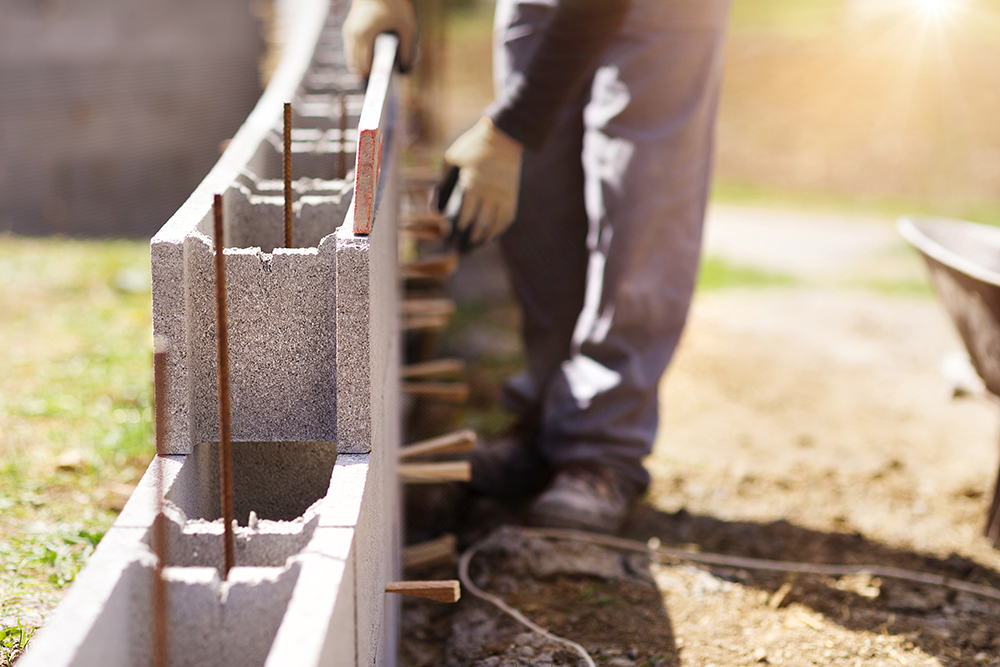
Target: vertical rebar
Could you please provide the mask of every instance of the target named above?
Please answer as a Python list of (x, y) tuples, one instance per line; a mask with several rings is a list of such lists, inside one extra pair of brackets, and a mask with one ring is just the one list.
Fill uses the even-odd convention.
[(283, 172), (284, 194), (284, 244), (286, 248), (291, 248), (293, 243), (292, 220), (292, 180), (291, 157), (291, 102), (285, 102), (283, 112)]
[(164, 481), (164, 461), (161, 457), (165, 454), (166, 446), (165, 434), (166, 428), (166, 364), (168, 351), (164, 341), (154, 340), (154, 390), (156, 467), (157, 493), (157, 511), (154, 521), (154, 551), (156, 555), (156, 565), (153, 580), (153, 667), (167, 667), (168, 663), (167, 594), (166, 585), (163, 574), (167, 558), (167, 532), (166, 519), (163, 513)]
[(346, 178), (347, 167), (346, 166), (346, 136), (347, 124), (346, 95), (341, 92), (338, 97), (340, 114), (339, 123), (339, 151), (337, 156), (336, 169), (336, 179), (342, 179)]
[(219, 448), (220, 466), (220, 483), (225, 555), (224, 578), (228, 578), (229, 571), (234, 565), (234, 546), (233, 521), (234, 517), (233, 496), (233, 480), (231, 442), (228, 325), (226, 301), (226, 291), (222, 195), (215, 194), (213, 207), (214, 219), (216, 309), (217, 323), (219, 422), (220, 432)]

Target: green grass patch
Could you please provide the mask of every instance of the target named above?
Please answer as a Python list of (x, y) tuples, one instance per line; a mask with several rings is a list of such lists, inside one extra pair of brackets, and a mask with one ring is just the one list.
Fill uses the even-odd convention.
[(762, 183), (736, 182), (717, 178), (712, 186), (711, 199), (714, 203), (778, 208), (862, 216), (876, 216), (890, 219), (905, 216), (949, 217), (1000, 226), (1000, 201), (971, 201), (947, 203), (923, 201), (885, 196), (874, 197), (842, 192), (830, 192), (790, 189)]
[(847, 0), (740, 0), (735, 0), (731, 10), (731, 24), (734, 29), (764, 29), (777, 30), (785, 34), (807, 36), (823, 31), (829, 30), (831, 26), (839, 25)]
[(702, 291), (741, 287), (750, 287), (754, 288), (767, 287), (793, 286), (801, 283), (798, 279), (789, 275), (736, 265), (717, 257), (708, 257), (702, 261), (696, 289)]
[(0, 619), (9, 627), (24, 619), (27, 635), (4, 634), (16, 651), (17, 637), (30, 637), (30, 627), (56, 603), (62, 589), (71, 582), (112, 522), (153, 455), (151, 376), (151, 315), (148, 242), (140, 241), (79, 241), (60, 239), (32, 239), (0, 234), (0, 362), (0, 488)]

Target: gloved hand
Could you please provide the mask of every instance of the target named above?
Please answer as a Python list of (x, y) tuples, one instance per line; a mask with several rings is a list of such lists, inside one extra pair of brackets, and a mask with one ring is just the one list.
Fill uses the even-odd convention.
[(463, 199), (456, 226), (458, 232), (466, 233), (473, 246), (484, 243), (502, 234), (513, 222), (517, 211), (523, 148), (522, 144), (495, 127), (489, 117), (483, 117), (448, 148), (444, 156), (445, 163), (459, 167), (459, 184), (463, 191)]
[(399, 50), (400, 66), (403, 71), (409, 70), (412, 62), (414, 42), (417, 26), (412, 0), (354, 0), (343, 25), (344, 50), (349, 68), (357, 75), (367, 77), (371, 70), (375, 38), (381, 33), (392, 32), (398, 35), (400, 42)]

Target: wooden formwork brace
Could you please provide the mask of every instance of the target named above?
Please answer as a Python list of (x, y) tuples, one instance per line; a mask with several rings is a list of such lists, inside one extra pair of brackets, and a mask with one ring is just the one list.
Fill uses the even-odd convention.
[(454, 563), (457, 558), (457, 538), (454, 534), (448, 533), (433, 540), (405, 547), (403, 551), (402, 562), (404, 568), (418, 568), (433, 565)]
[(401, 371), (401, 377), (406, 380), (429, 379), (459, 379), (464, 375), (466, 368), (466, 361), (459, 359), (440, 359), (412, 364), (403, 367)]
[(416, 330), (425, 329), (438, 330), (446, 328), (456, 309), (455, 303), (451, 299), (439, 298), (418, 298), (404, 300), (402, 308), (402, 329), (407, 330)]
[(413, 261), (400, 267), (400, 274), (404, 279), (425, 278), (444, 278), (455, 272), (458, 266), (458, 252), (451, 251), (440, 255)]
[(401, 392), (417, 397), (458, 404), (465, 403), (468, 399), (470, 391), (468, 384), (453, 382), (449, 383), (433, 382), (401, 382)]
[(399, 459), (405, 459), (414, 458), (420, 456), (467, 452), (472, 450), (475, 446), (477, 441), (477, 434), (472, 429), (465, 429), (460, 431), (413, 443), (402, 448), (399, 453)]
[(439, 240), (449, 235), (451, 231), (451, 223), (439, 213), (432, 211), (422, 211), (405, 215), (401, 218), (399, 226), (400, 231), (407, 233), (420, 240)]
[(445, 461), (443, 462), (415, 463), (407, 463), (398, 465), (398, 473), (402, 482), (409, 484), (434, 484), (446, 482), (466, 482), (471, 480), (471, 463), (467, 461)]
[(390, 593), (396, 593), (410, 596), (426, 598), (441, 602), (450, 603), (458, 602), (461, 596), (461, 589), (460, 582), (456, 580), (446, 580), (442, 581), (411, 581), (391, 582), (386, 585), (385, 592)]

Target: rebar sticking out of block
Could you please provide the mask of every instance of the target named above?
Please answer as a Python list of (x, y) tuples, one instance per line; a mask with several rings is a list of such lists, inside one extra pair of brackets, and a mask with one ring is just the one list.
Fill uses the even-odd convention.
[(400, 449), (399, 458), (406, 459), (420, 456), (450, 453), (468, 452), (474, 448), (477, 441), (477, 433), (469, 428), (456, 432), (434, 438), (421, 441), (408, 445)]
[(291, 138), (291, 102), (285, 102), (283, 109), (283, 181), (284, 203), (284, 246), (290, 249), (293, 245), (292, 216), (292, 199)]
[(406, 379), (458, 379), (464, 375), (466, 368), (465, 360), (457, 359), (439, 359), (430, 361), (417, 363), (405, 366), (401, 371), (401, 378)]
[(469, 396), (470, 390), (468, 385), (464, 383), (409, 382), (402, 382), (401, 387), (401, 392), (418, 397), (459, 404), (466, 402)]
[(218, 388), (220, 437), (219, 441), (221, 502), (224, 533), (224, 578), (228, 578), (229, 572), (234, 565), (234, 540), (233, 523), (234, 517), (233, 494), (233, 478), (231, 444), (228, 328), (225, 269), (223, 211), (222, 195), (216, 194), (213, 203), (214, 225), (214, 255), (216, 303), (216, 327), (218, 358)]
[[(167, 591), (163, 573), (168, 552), (166, 518), (163, 513), (164, 479), (163, 458), (157, 458), (159, 468), (156, 472), (157, 508), (153, 526), (153, 547), (156, 558), (152, 597), (153, 611), (153, 667), (168, 667), (167, 640)], [(154, 340), (154, 358), (155, 444), (158, 455), (162, 455), (165, 449), (166, 411), (167, 393), (166, 380), (167, 342), (162, 338)]]
[(446, 461), (444, 462), (416, 463), (407, 463), (398, 465), (398, 473), (402, 482), (409, 484), (434, 484), (448, 482), (466, 482), (471, 480), (471, 463), (467, 461)]
[(347, 167), (346, 166), (346, 135), (348, 120), (346, 106), (346, 94), (340, 93), (338, 97), (339, 109), (340, 113), (339, 122), (340, 149), (337, 156), (336, 169), (336, 179), (342, 179), (346, 178)]
[(426, 598), (441, 602), (452, 603), (457, 602), (461, 596), (460, 582), (456, 580), (446, 580), (444, 581), (415, 581), (393, 582), (387, 583), (385, 590), (388, 593), (396, 593), (410, 596)]

